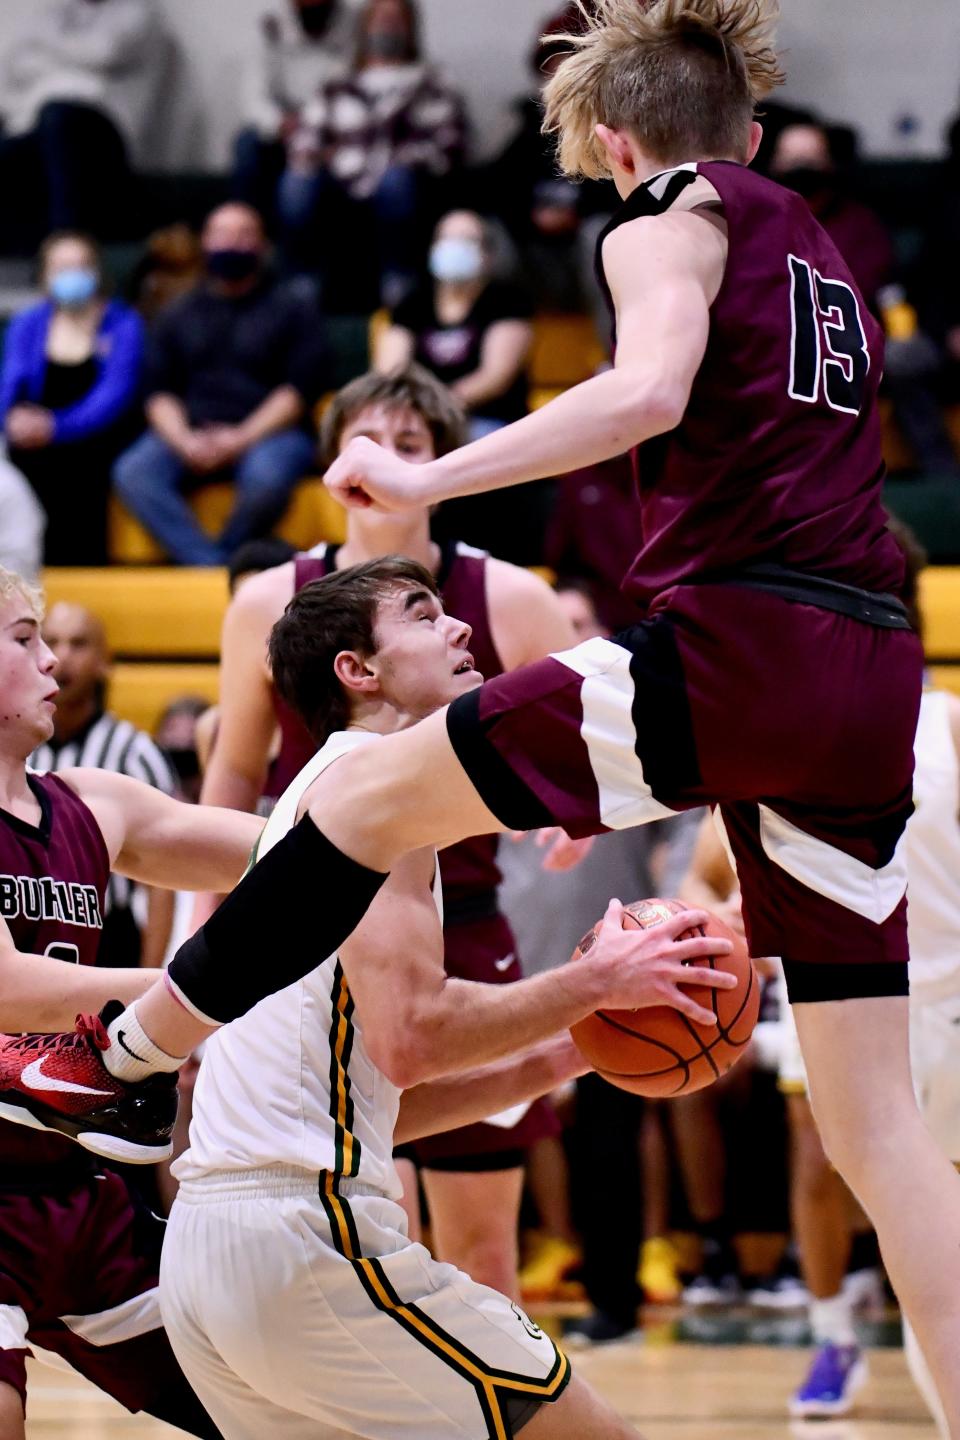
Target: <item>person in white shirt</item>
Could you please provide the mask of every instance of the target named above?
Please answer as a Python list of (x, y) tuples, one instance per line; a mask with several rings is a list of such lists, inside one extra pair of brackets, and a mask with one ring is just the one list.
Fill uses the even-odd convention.
[[(588, 966), (499, 987), (445, 977), (436, 854), (431, 848), (408, 856), (393, 870), (354, 936), (303, 979), (269, 997), (209, 1041), (197, 1083), (189, 1149), (174, 1168), (180, 1184), (162, 1257), (161, 1306), (176, 1355), (226, 1440), (361, 1438), (365, 1440), (504, 1440), (524, 1429), (524, 1440), (635, 1440), (636, 1433), (571, 1371), (567, 1359), (519, 1307), (409, 1241), (392, 1144), (499, 1112), (586, 1068), (564, 1030), (571, 993), (596, 974), (605, 1003), (649, 1004), (664, 997), (665, 966), (672, 974), (667, 1002), (686, 1007), (680, 961), (716, 941), (674, 941), (677, 925), (624, 933), (619, 902), (612, 901)], [(276, 686), (322, 745), (278, 802), (256, 849), (256, 860), (293, 839), (307, 860), (315, 842), (306, 811), (316, 778), (350, 750), (408, 726), (481, 682), (468, 651), (470, 628), (443, 613), (432, 576), (416, 562), (395, 555), (338, 571), (299, 590), (271, 634), (270, 659)], [(323, 874), (283, 896), (258, 882), (257, 863), (227, 905), (238, 944), (249, 943), (249, 918), (268, 923), (273, 905), (309, 949), (315, 908), (323, 905)], [(684, 927), (704, 917), (686, 912)]]
[(0, 448), (0, 566), (13, 571), (32, 581), (37, 578), (42, 562), (43, 544), (46, 527), (46, 516), (32, 488), (17, 468), (7, 459), (5, 447)]
[(116, 228), (128, 190), (130, 163), (139, 163), (156, 121), (155, 109), (171, 52), (153, 0), (47, 0), (32, 11), (25, 29), (0, 60), (0, 114), (4, 137), (0, 145), (0, 179), (5, 195), (15, 191), (23, 205), (24, 184), (34, 207), (38, 238), (52, 229), (82, 228), (104, 236)]
[(327, 83), (347, 73), (356, 46), (359, 0), (280, 0), (278, 10), (260, 16), (257, 42), (244, 68), (242, 126), (234, 141), (234, 190), (236, 197), (253, 206), (269, 220), (274, 211), (277, 185), (285, 164), (285, 142), (298, 125), (303, 108)]

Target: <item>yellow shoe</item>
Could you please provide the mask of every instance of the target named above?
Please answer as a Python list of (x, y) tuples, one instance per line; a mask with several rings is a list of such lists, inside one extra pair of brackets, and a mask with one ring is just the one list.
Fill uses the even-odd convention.
[(581, 1254), (578, 1247), (565, 1240), (550, 1236), (541, 1237), (533, 1254), (519, 1274), (519, 1282), (522, 1299), (529, 1303), (540, 1302), (556, 1298), (566, 1275), (581, 1262)]
[(671, 1242), (663, 1237), (654, 1237), (645, 1241), (642, 1249), (638, 1277), (638, 1281), (649, 1303), (673, 1304), (681, 1297), (682, 1289), (677, 1270), (677, 1254)]

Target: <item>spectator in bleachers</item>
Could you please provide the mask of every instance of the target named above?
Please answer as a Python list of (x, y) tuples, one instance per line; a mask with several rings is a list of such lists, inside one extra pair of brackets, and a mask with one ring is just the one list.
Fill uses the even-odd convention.
[(390, 325), (377, 344), (376, 367), (385, 373), (416, 363), (428, 369), (450, 389), (470, 417), (470, 439), (475, 439), (525, 416), (528, 406), (527, 364), (533, 337), (530, 300), (519, 287), (500, 281), (494, 274), (495, 239), (488, 223), (477, 213), (462, 209), (443, 216), (436, 228), (428, 260), (430, 276), (393, 310)]
[(582, 217), (613, 210), (618, 202), (611, 183), (590, 182), (574, 183), (559, 174), (554, 138), (542, 134), (543, 110), (540, 91), (570, 47), (558, 37), (582, 30), (583, 12), (573, 0), (538, 27), (529, 62), (537, 89), (516, 103), (518, 126), (507, 145), (482, 173), (484, 205), (505, 224), (522, 255), (524, 284), (540, 309), (559, 311), (582, 310), (587, 304), (578, 241)]
[(15, 316), (8, 331), (0, 376), (0, 413), (11, 461), (27, 478), (48, 516), (45, 557), (48, 564), (98, 564), (106, 562), (106, 510), (112, 463), (136, 431), (144, 349), (143, 321), (124, 302), (104, 296), (100, 253), (91, 238), (77, 232), (57, 232), (44, 243), (40, 253), (40, 278), (46, 299)]
[(894, 250), (887, 228), (875, 213), (850, 195), (847, 178), (838, 164), (828, 127), (812, 121), (787, 124), (778, 134), (770, 162), (770, 172), (773, 178), (801, 195), (821, 225), (825, 228), (846, 261), (862, 294), (871, 307), (879, 312), (881, 291), (894, 279)]
[[(322, 318), (300, 286), (276, 282), (267, 271), (266, 240), (260, 215), (245, 205), (229, 203), (212, 212), (202, 234), (205, 280), (161, 315), (151, 336), (146, 379), (148, 431), (116, 462), (114, 480), (118, 496), (178, 564), (221, 565), (245, 540), (268, 532), (281, 516), (295, 485), (315, 464), (311, 410), (323, 388), (325, 365)], [(212, 539), (201, 529), (184, 493), (214, 478), (233, 477), (236, 492), (233, 510), (221, 535)]]
[(168, 53), (166, 38), (154, 0), (49, 0), (34, 7), (20, 37), (8, 48), (0, 63), (0, 113), (4, 132), (0, 144), (0, 187), (6, 198), (16, 194), (18, 206), (35, 218), (38, 236), (51, 229), (80, 226), (102, 234), (112, 233), (122, 223), (122, 207), (128, 199), (129, 162), (136, 159), (153, 120), (154, 105), (162, 85)]
[(234, 188), (236, 197), (254, 206), (268, 218), (273, 215), (277, 186), (285, 164), (285, 142), (299, 124), (304, 106), (333, 79), (339, 79), (348, 69), (356, 47), (358, 0), (281, 0), (279, 12), (260, 16), (257, 46), (246, 68), (243, 101), (243, 126), (235, 140)]
[(333, 287), (353, 283), (361, 265), (369, 274), (366, 298), (371, 309), (380, 299), (393, 304), (415, 277), (425, 226), (437, 212), (442, 184), (462, 164), (467, 137), (463, 99), (422, 55), (418, 12), (413, 0), (368, 0), (360, 16), (358, 45), (352, 73), (325, 86), (305, 108), (287, 143), (287, 165), (277, 193), (281, 224), (289, 256), (304, 269), (320, 271), (327, 279), (326, 303), (333, 304)]
[(200, 695), (186, 694), (176, 698), (167, 705), (154, 729), (154, 739), (172, 768), (175, 778), (175, 792), (177, 797), (191, 803), (199, 803), (202, 775), (197, 743), (197, 724), (210, 710), (209, 702)]
[[(376, 344), (375, 367), (385, 373), (417, 362), (447, 385), (468, 414), (470, 438), (476, 439), (522, 417), (528, 409), (527, 362), (533, 338), (530, 299), (520, 287), (497, 278), (495, 227), (474, 211), (458, 210), (446, 214), (437, 225), (428, 257), (428, 274), (392, 312), (391, 323)], [(538, 482), (508, 496), (504, 491), (457, 499), (443, 506), (433, 528), (437, 539), (458, 538), (491, 551), (497, 557), (522, 566), (541, 563), (545, 528), (553, 495), (552, 482)]]
[(935, 344), (919, 328), (916, 313), (898, 280), (893, 242), (885, 224), (871, 209), (850, 195), (850, 172), (856, 151), (856, 138), (852, 131), (808, 120), (787, 124), (778, 134), (770, 159), (770, 175), (802, 196), (847, 263), (866, 302), (882, 321), (886, 330), (885, 385), (898, 422), (920, 468), (927, 473), (958, 474), (960, 467), (945, 427), (934, 386), (940, 361)]
[(131, 276), (130, 292), (137, 309), (149, 323), (153, 321), (166, 306), (195, 288), (203, 274), (203, 257), (198, 234), (184, 222), (176, 222), (151, 233), (147, 238), (145, 251)]
[[(172, 795), (176, 783), (169, 763), (149, 735), (105, 709), (110, 660), (104, 629), (100, 619), (82, 606), (60, 602), (52, 606), (43, 624), (43, 637), (57, 658), (56, 677), (60, 687), (56, 703), (53, 737), (35, 750), (28, 761), (32, 770), (58, 772), (78, 766), (87, 766), (129, 776)], [(146, 891), (146, 915), (142, 925), (137, 915), (139, 887), (127, 878), (114, 874), (110, 878), (98, 964), (112, 966), (160, 965), (169, 934), (170, 907), (166, 892)]]
[(25, 477), (0, 453), (0, 565), (30, 580), (37, 578), (42, 562), (46, 515)]
[(934, 222), (929, 233), (926, 256), (929, 284), (929, 320), (933, 331), (942, 345), (945, 359), (944, 387), (946, 400), (952, 404), (960, 403), (960, 257), (960, 114), (947, 128), (947, 150)]

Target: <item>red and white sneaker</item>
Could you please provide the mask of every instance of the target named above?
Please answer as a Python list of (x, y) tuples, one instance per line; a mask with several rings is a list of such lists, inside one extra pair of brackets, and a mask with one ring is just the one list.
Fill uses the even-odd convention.
[(101, 1017), (79, 1015), (74, 1033), (0, 1036), (0, 1117), (31, 1128), (63, 1134), (95, 1154), (120, 1162), (147, 1164), (168, 1158), (172, 1153), (171, 1136), (178, 1109), (177, 1075), (159, 1074), (138, 1085), (118, 1081), (106, 1068), (100, 1054), (111, 1045), (105, 1025), (118, 1012), (111, 1003)]

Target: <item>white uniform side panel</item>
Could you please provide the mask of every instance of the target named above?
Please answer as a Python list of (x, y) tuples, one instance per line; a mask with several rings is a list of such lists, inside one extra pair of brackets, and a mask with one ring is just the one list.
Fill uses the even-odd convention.
[(915, 747), (914, 813), (906, 829), (906, 853), (909, 883), (908, 902), (911, 995), (923, 1002), (934, 990), (939, 994), (948, 989), (960, 996), (960, 793), (960, 770), (949, 723), (948, 697), (944, 692), (931, 691), (923, 693)]
[[(295, 1166), (309, 1172), (330, 1171), (352, 1176), (396, 1199), (401, 1193), (392, 1158), (393, 1134), (401, 1094), (370, 1060), (337, 955), (326, 958), (302, 980), (261, 1001), (248, 1014), (221, 1030), (207, 1044), (195, 1092), (189, 1149), (174, 1167), (179, 1180), (195, 1180), (213, 1172), (256, 1169), (268, 1166)], [(362, 731), (336, 733), (304, 768), (277, 803), (258, 845), (258, 861), (295, 825), (302, 795), (325, 768), (352, 748), (379, 738)], [(317, 906), (323, 906), (323, 875), (317, 875)], [(268, 967), (272, 958), (265, 954), (260, 961)]]

